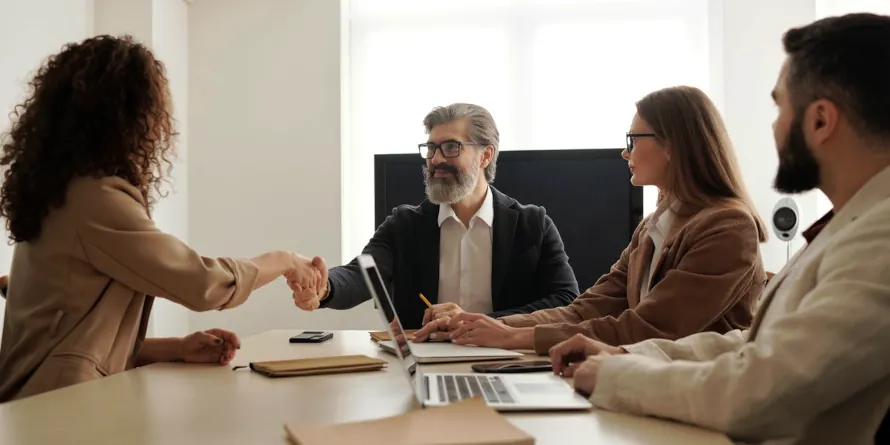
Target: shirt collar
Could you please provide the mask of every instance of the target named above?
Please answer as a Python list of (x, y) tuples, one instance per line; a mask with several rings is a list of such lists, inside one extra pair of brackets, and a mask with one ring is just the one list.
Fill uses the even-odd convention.
[[(493, 227), (494, 210), (493, 209), (493, 195), (490, 190), (490, 187), (486, 187), (486, 194), (482, 204), (470, 221), (477, 218), (483, 221), (489, 228)], [(455, 220), (459, 220), (456, 215), (451, 205), (443, 203), (439, 205), (438, 222), (439, 227), (448, 219), (453, 217)]]
[(672, 222), (676, 213), (681, 206), (680, 201), (673, 201), (669, 203), (665, 202), (660, 203), (656, 210), (648, 222), (647, 227), (650, 233), (657, 233), (663, 237), (666, 237), (671, 227)]
[(824, 215), (803, 232), (803, 236), (809, 245), (827, 225), (834, 216), (834, 211), (830, 211)]
[(830, 212), (831, 216), (826, 215), (821, 220), (827, 218), (824, 223), (824, 230), (830, 233), (836, 233), (858, 218), (858, 217), (867, 212), (877, 204), (882, 201), (890, 198), (890, 167), (886, 167), (868, 180), (840, 210), (835, 209)]

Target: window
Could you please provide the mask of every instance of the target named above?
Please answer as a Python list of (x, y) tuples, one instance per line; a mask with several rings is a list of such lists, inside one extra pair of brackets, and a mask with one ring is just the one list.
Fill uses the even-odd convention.
[[(647, 93), (666, 86), (688, 84), (708, 91), (708, 0), (585, 0), (350, 0), (347, 99), (348, 144), (344, 158), (345, 192), (344, 257), (349, 260), (359, 252), (373, 233), (373, 154), (414, 152), (425, 139), (421, 119), (435, 106), (458, 102), (472, 102), (484, 106), (493, 114), (501, 134), (501, 150), (597, 148), (621, 148), (634, 111), (634, 102)], [(645, 190), (646, 210), (653, 211), (657, 191)]]
[(886, 0), (816, 0), (815, 4), (816, 8), (816, 19), (826, 18), (825, 17), (845, 14), (849, 13), (864, 12), (879, 14), (890, 15), (890, 3)]

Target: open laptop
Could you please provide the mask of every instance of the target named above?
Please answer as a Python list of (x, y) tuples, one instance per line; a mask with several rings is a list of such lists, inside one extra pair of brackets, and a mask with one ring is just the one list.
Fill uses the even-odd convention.
[[(369, 291), (377, 303), (377, 308), (395, 345), (395, 354), (398, 358), (421, 406), (441, 406), (465, 399), (479, 396), (490, 406), (500, 411), (585, 410), (593, 407), (589, 401), (575, 392), (565, 380), (551, 373), (505, 374), (447, 373), (423, 373), (419, 371), (413, 352), (417, 344), (408, 341), (373, 258), (367, 255), (360, 255), (358, 261)], [(394, 315), (394, 320), (388, 320), (385, 308), (389, 308)]]
[[(444, 342), (412, 343), (412, 354), (417, 363), (425, 364), (436, 363), (473, 362), (493, 360), (516, 359), (523, 357), (523, 353), (499, 348), (457, 345), (448, 341)], [(376, 271), (376, 265), (372, 257), (368, 255), (360, 255), (358, 261), (362, 269), (374, 268)], [(376, 343), (381, 349), (394, 355), (396, 354), (396, 344), (392, 339)], [(373, 276), (370, 282), (366, 283), (370, 292), (382, 298), (385, 288), (381, 286), (381, 290), (376, 290), (373, 285)], [(391, 304), (383, 305), (379, 303), (374, 306), (379, 309), (393, 306)]]
[[(521, 358), (523, 354), (518, 352), (495, 348), (456, 345), (449, 342), (431, 342), (429, 343), (412, 343), (412, 349), (417, 362), (422, 364), (464, 362), (472, 362)], [(393, 340), (378, 342), (378, 346), (385, 351), (396, 355), (396, 346)]]

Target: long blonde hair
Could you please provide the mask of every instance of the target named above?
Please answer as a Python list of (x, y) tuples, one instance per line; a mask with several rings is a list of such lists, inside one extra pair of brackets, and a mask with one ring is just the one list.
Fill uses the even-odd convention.
[(767, 241), (767, 232), (763, 221), (757, 212), (742, 180), (736, 157), (723, 121), (716, 107), (707, 95), (697, 88), (686, 86), (676, 86), (652, 92), (636, 103), (637, 113), (651, 127), (657, 138), (671, 150), (671, 159), (668, 169), (668, 180), (666, 187), (671, 197), (684, 203), (707, 207), (729, 200), (738, 201), (748, 208), (757, 225), (759, 242)]

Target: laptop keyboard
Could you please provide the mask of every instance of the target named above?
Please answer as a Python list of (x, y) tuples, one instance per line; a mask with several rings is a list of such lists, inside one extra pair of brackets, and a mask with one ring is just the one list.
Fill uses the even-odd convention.
[(486, 402), (493, 403), (513, 404), (515, 402), (508, 391), (500, 376), (452, 375), (436, 375), (439, 397), (443, 401), (454, 402), (471, 398), (477, 396), (481, 396)]

